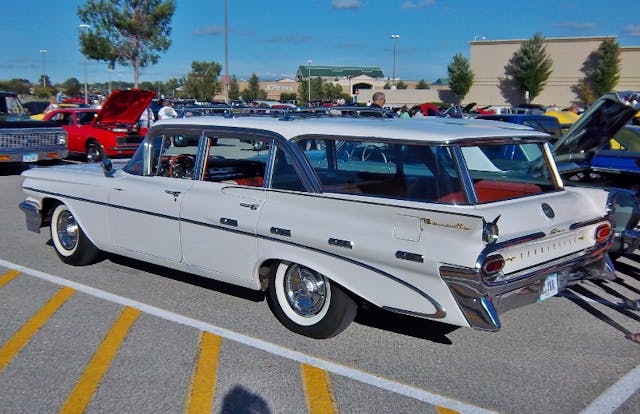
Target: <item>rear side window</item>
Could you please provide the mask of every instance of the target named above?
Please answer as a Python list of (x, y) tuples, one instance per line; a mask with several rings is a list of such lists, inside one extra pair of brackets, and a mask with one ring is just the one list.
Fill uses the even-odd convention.
[(324, 138), (300, 140), (298, 144), (314, 169), (322, 185), (323, 192), (330, 192), (429, 202), (439, 202), (448, 194), (460, 192), (461, 188), (457, 170), (454, 165), (450, 148), (446, 146), (424, 145), (410, 145), (372, 140), (362, 141)]

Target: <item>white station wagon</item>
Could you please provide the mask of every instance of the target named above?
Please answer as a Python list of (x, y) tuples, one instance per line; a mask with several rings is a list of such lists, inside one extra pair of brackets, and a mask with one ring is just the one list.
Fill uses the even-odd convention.
[(487, 121), (440, 119), (395, 119), (293, 118), (286, 116), (281, 119), (252, 117), (197, 117), (156, 122), (131, 160), (117, 168), (107, 159), (104, 163), (36, 168), (24, 172), (22, 187), (27, 199), (21, 204), (31, 231), (48, 225), (57, 255), (67, 264), (85, 265), (96, 261), (105, 251), (265, 292), (275, 316), (290, 330), (314, 338), (333, 337), (348, 326), (362, 303), (372, 304), (386, 310), (461, 326), (493, 331), (501, 328), (501, 312), (546, 299), (580, 280), (615, 277), (607, 252), (613, 237), (610, 218), (615, 209), (615, 195), (601, 189), (564, 187), (546, 142), (548, 136), (525, 127)]

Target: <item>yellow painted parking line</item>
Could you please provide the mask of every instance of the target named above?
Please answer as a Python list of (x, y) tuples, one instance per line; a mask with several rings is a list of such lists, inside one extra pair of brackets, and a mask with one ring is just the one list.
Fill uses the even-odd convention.
[(112, 362), (122, 342), (133, 324), (140, 314), (140, 310), (129, 307), (125, 307), (121, 314), (108, 333), (94, 355), (88, 366), (64, 404), (59, 414), (82, 413), (85, 409), (90, 401), (99, 383)]
[(189, 397), (186, 406), (186, 413), (191, 414), (208, 413), (212, 411), (212, 404), (214, 395), (217, 376), (217, 369), (222, 339), (220, 336), (207, 332), (202, 332), (199, 340), (200, 355), (191, 380)]
[(443, 407), (439, 406), (435, 406), (437, 414), (460, 414), (458, 411)]
[(334, 406), (334, 400), (330, 380), (326, 371), (302, 362), (301, 367), (301, 371), (308, 411), (309, 414), (328, 414), (337, 412)]
[(0, 277), (0, 287), (2, 287), (6, 284), (8, 283), (20, 274), (20, 272), (16, 270), (9, 270), (8, 272), (1, 276)]
[(68, 287), (63, 287), (10, 339), (0, 350), (0, 371), (2, 371), (11, 360), (28, 342), (58, 309), (76, 291)]

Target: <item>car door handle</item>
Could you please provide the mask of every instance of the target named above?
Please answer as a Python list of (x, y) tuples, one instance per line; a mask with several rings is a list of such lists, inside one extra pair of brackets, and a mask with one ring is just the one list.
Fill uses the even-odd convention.
[(258, 204), (240, 203), (240, 206), (243, 207), (248, 208), (252, 210), (258, 210), (256, 209), (260, 206)]
[(230, 226), (237, 227), (238, 225), (238, 221), (234, 219), (231, 219), (222, 217), (219, 221), (221, 224)]
[(172, 195), (174, 197), (174, 201), (176, 201), (178, 196), (182, 193), (180, 191), (166, 190), (165, 189), (165, 193)]
[(291, 237), (291, 230), (287, 229), (280, 228), (276, 227), (271, 227), (269, 231), (273, 234), (282, 236), (287, 237)]

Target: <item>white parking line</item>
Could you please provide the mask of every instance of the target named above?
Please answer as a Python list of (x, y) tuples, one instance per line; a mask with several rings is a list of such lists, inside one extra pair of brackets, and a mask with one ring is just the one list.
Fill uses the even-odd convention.
[(9, 269), (14, 269), (26, 274), (63, 286), (68, 286), (80, 292), (124, 306), (136, 308), (148, 314), (173, 322), (215, 334), (227, 339), (285, 358), (317, 367), (332, 373), (352, 379), (356, 381), (424, 402), (457, 411), (461, 413), (482, 414), (494, 413), (493, 411), (461, 402), (411, 386), (383, 378), (377, 375), (358, 370), (342, 365), (285, 348), (281, 346), (202, 322), (195, 319), (139, 302), (53, 275), (16, 264), (0, 259), (0, 265)]
[(640, 389), (640, 365), (635, 368), (619, 380), (582, 411), (581, 414), (593, 414), (612, 413), (634, 394), (636, 392)]

